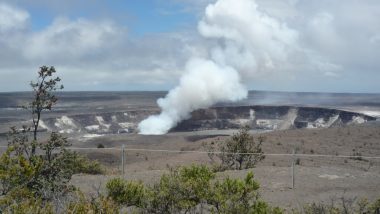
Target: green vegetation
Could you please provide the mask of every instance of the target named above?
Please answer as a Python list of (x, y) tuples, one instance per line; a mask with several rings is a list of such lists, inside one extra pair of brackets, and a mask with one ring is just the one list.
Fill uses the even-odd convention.
[[(333, 201), (332, 199), (331, 203), (327, 204), (321, 204), (314, 203), (306, 205), (303, 210), (305, 214), (318, 214), (322, 213), (333, 214), (360, 214), (365, 213), (372, 214), (376, 214), (380, 213), (380, 199), (372, 203), (370, 203), (367, 199), (363, 199), (356, 201), (357, 200), (348, 199), (343, 197), (338, 201)], [(293, 213), (297, 214), (302, 212), (297, 211), (293, 211)]]
[(101, 195), (99, 197), (93, 198), (87, 198), (80, 192), (78, 192), (75, 198), (75, 199), (77, 199), (72, 201), (67, 204), (62, 212), (62, 213), (75, 214), (79, 213), (81, 214), (94, 213), (94, 214), (123, 213), (119, 210), (121, 209), (119, 205), (112, 200), (108, 198)]
[(145, 187), (141, 182), (127, 181), (120, 178), (115, 178), (107, 182), (106, 187), (108, 192), (108, 196), (114, 201), (119, 204), (122, 204), (128, 206), (133, 206), (142, 207), (143, 205), (143, 199), (147, 196), (147, 192)]
[(265, 202), (260, 199), (258, 192), (259, 187), (258, 183), (254, 180), (253, 173), (249, 173), (243, 180), (227, 178), (221, 181), (215, 179), (215, 173), (206, 166), (193, 165), (188, 167), (182, 167), (172, 170), (167, 174), (163, 175), (158, 183), (152, 186), (145, 186), (139, 182), (127, 181), (117, 178), (111, 180), (106, 184), (108, 195), (111, 199), (123, 205), (131, 208), (134, 212), (145, 213), (222, 213), (282, 213), (281, 209), (271, 207)]
[[(254, 168), (256, 164), (264, 159), (265, 157), (261, 147), (264, 141), (264, 137), (259, 137), (256, 141), (254, 138), (249, 132), (250, 128), (249, 126), (245, 126), (240, 129), (238, 133), (233, 134), (231, 138), (230, 138), (224, 142), (213, 142), (209, 144), (204, 145), (206, 149), (210, 152), (209, 157), (213, 162), (218, 163), (216, 166), (216, 171), (233, 170), (240, 170), (245, 169)], [(215, 153), (216, 151), (221, 153)]]
[[(57, 72), (53, 66), (49, 67), (43, 65), (38, 72), (38, 77), (36, 82), (31, 81), (30, 85), (34, 93), (34, 98), (25, 108), (31, 111), (32, 115), (32, 119), (33, 125), (32, 127), (33, 131), (33, 141), (37, 142), (37, 134), (42, 112), (46, 110), (51, 110), (56, 103), (58, 99), (56, 97), (53, 92), (59, 89), (64, 89), (63, 85), (58, 85), (61, 80), (59, 77), (52, 77)], [(35, 144), (32, 144), (31, 155), (35, 155), (34, 154), (36, 150)]]
[[(0, 211), (3, 212), (19, 213), (17, 209), (23, 209), (23, 206), (31, 208), (29, 213), (39, 213), (38, 207), (47, 207), (51, 201), (64, 197), (75, 189), (69, 182), (74, 173), (100, 173), (102, 170), (99, 163), (91, 161), (67, 149), (70, 145), (65, 137), (55, 132), (51, 133), (47, 140), (38, 140), (38, 130), (41, 114), (45, 110), (51, 110), (58, 100), (53, 93), (55, 91), (64, 87), (56, 85), (60, 82), (60, 77), (53, 77), (56, 71), (53, 67), (42, 66), (38, 73), (37, 82), (31, 84), (34, 94), (33, 100), (25, 107), (32, 112), (33, 125), (30, 127), (24, 126), (21, 130), (13, 126), (9, 132), (8, 147), (5, 153), (0, 156)], [(31, 131), (33, 135), (32, 141), (30, 139)]]
[(9, 143), (7, 151), (0, 157), (0, 190), (3, 196), (11, 196), (21, 190), (25, 190), (34, 196), (46, 200), (50, 200), (55, 197), (61, 196), (71, 189), (68, 183), (73, 173), (71, 166), (75, 165), (72, 158), (72, 153), (65, 148), (68, 144), (66, 138), (56, 133), (52, 132), (47, 142), (39, 143), (33, 140), (30, 144), (27, 137), (28, 133), (25, 129), (19, 133), (14, 127), (11, 132), (12, 139)]
[(16, 214), (14, 213), (21, 214), (27, 213), (40, 214), (51, 214), (55, 213), (53, 207), (54, 206), (50, 203), (45, 203), (40, 199), (29, 198), (25, 198), (21, 201), (12, 201), (14, 202), (8, 201), (9, 205), (5, 209), (1, 209), (1, 212), (5, 214)]
[(71, 166), (71, 170), (72, 168), (74, 174), (84, 173), (85, 174), (103, 174), (105, 173), (105, 169), (103, 167), (99, 162), (95, 160), (91, 160), (87, 158), (87, 157), (74, 152), (71, 154), (73, 161), (72, 160), (73, 165)]

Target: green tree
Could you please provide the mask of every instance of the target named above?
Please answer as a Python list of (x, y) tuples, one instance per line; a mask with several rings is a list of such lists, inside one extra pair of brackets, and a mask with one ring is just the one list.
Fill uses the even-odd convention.
[[(0, 192), (4, 195), (9, 196), (16, 195), (14, 193), (20, 190), (26, 190), (35, 197), (39, 197), (43, 200), (49, 200), (56, 196), (61, 195), (73, 188), (68, 184), (73, 172), (72, 167), (75, 163), (75, 155), (65, 148), (70, 145), (66, 138), (53, 131), (47, 141), (41, 142), (37, 141), (37, 133), (42, 111), (47, 110), (51, 110), (58, 100), (53, 92), (59, 89), (63, 89), (62, 85), (58, 87), (57, 84), (61, 81), (59, 77), (52, 77), (56, 72), (53, 67), (42, 66), (38, 72), (38, 79), (36, 83), (32, 82), (31, 86), (34, 92), (33, 101), (26, 107), (31, 110), (33, 123), (32, 127), (25, 126), (20, 130), (12, 126), (9, 134), (8, 149), (0, 158)], [(33, 133), (33, 140), (29, 140), (31, 129)]]
[(264, 142), (264, 138), (260, 136), (257, 140), (249, 133), (250, 127), (246, 126), (241, 128), (238, 133), (233, 134), (231, 138), (228, 139), (224, 142), (214, 142), (205, 145), (206, 149), (210, 152), (209, 155), (210, 159), (215, 162), (219, 160), (220, 164), (217, 168), (218, 171), (226, 170), (230, 169), (234, 170), (238, 170), (252, 168), (256, 166), (256, 164), (265, 158), (264, 153), (262, 149), (262, 143)]
[[(38, 72), (38, 77), (36, 82), (31, 82), (30, 84), (34, 93), (33, 101), (28, 104), (27, 108), (31, 110), (32, 114), (33, 130), (33, 140), (37, 142), (37, 134), (39, 125), (41, 118), (41, 113), (45, 110), (51, 110), (58, 100), (56, 96), (55, 96), (53, 92), (59, 89), (63, 89), (65, 87), (62, 85), (58, 85), (61, 80), (59, 77), (53, 77), (56, 72), (55, 68), (53, 66), (47, 67), (49, 66), (41, 66)], [(36, 145), (32, 143), (32, 148), (31, 152), (33, 156), (36, 149)]]

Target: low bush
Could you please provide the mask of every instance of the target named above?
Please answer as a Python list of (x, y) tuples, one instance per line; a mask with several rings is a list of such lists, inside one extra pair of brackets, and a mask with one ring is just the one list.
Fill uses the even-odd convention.
[(111, 199), (103, 196), (101, 194), (99, 197), (93, 198), (87, 198), (80, 192), (78, 192), (75, 201), (70, 202), (67, 204), (63, 213), (71, 214), (84, 213), (82, 214), (92, 213), (96, 214), (121, 213), (120, 208), (120, 206)]
[(209, 144), (204, 144), (205, 149), (209, 152), (208, 155), (211, 160), (217, 164), (214, 169), (217, 171), (232, 170), (238, 170), (245, 169), (254, 168), (258, 162), (262, 161), (265, 157), (264, 153), (262, 149), (262, 144), (265, 138), (260, 136), (257, 140), (249, 133), (250, 127), (246, 126), (239, 130), (239, 132), (234, 134), (228, 139), (224, 142), (212, 142)]
[[(65, 148), (68, 144), (66, 138), (58, 134), (53, 132), (48, 140), (42, 143), (31, 142), (27, 141), (27, 138), (22, 138), (27, 132), (19, 132), (12, 128), (12, 139), (9, 143), (8, 149), (0, 158), (0, 193), (5, 196), (21, 189), (26, 189), (37, 198), (40, 197), (44, 200), (51, 200), (51, 199), (65, 194), (73, 188), (69, 184), (69, 182), (73, 173), (71, 167), (73, 163), (72, 153)], [(35, 148), (39, 153), (32, 153), (32, 148)], [(31, 144), (35, 147), (30, 146)]]
[(327, 204), (321, 203), (314, 203), (308, 204), (304, 206), (303, 212), (294, 211), (294, 213), (317, 214), (323, 213), (332, 214), (337, 214), (341, 213), (350, 214), (362, 213), (375, 214), (380, 214), (380, 199), (372, 203), (365, 199), (356, 200), (356, 198), (348, 198), (342, 197), (337, 200), (331, 200), (331, 202)]
[(116, 203), (121, 204), (128, 206), (133, 206), (142, 207), (144, 198), (147, 196), (147, 190), (146, 188), (141, 182), (127, 181), (120, 178), (115, 178), (107, 182), (106, 186), (108, 194), (108, 198), (109, 197), (115, 201)]
[(103, 167), (98, 161), (89, 159), (85, 156), (81, 155), (77, 153), (74, 153), (72, 156), (73, 160), (72, 163), (72, 167), (71, 165), (74, 174), (84, 173), (85, 174), (104, 174), (105, 172), (104, 168)]
[(211, 191), (212, 187), (211, 181), (215, 178), (215, 174), (205, 166), (198, 166), (194, 165), (189, 167), (181, 167), (177, 169), (171, 169), (170, 173), (162, 176), (159, 182), (150, 189), (150, 198), (148, 198), (147, 207), (145, 207), (149, 213), (178, 213), (182, 211), (190, 211), (196, 209), (198, 205), (202, 206), (207, 204), (207, 200), (213, 196)]
[(209, 213), (280, 213), (283, 211), (277, 208), (272, 208), (265, 202), (260, 199), (258, 193), (259, 185), (254, 179), (253, 174), (249, 172), (245, 179), (235, 179), (227, 178), (221, 181), (216, 181), (214, 172), (205, 166), (200, 166), (195, 165), (188, 167), (182, 167), (171, 170), (168, 174), (164, 174), (158, 183), (152, 186), (144, 186), (143, 184), (124, 180), (119, 178), (113, 179), (106, 184), (108, 196), (118, 203), (129, 207), (134, 206), (133, 212), (150, 213), (200, 213), (204, 212)]
[(1, 210), (1, 213), (8, 214), (22, 214), (26, 213), (41, 214), (51, 214), (55, 213), (52, 204), (43, 202), (41, 199), (37, 199), (29, 198), (16, 203), (15, 202), (10, 204), (4, 209)]

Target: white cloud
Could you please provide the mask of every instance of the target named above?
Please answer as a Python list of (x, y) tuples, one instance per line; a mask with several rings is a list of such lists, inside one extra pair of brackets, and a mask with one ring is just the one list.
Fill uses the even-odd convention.
[[(128, 89), (130, 84), (134, 84), (134, 88), (140, 83), (147, 88), (166, 88), (176, 81), (187, 58), (195, 53), (202, 54), (202, 47), (196, 45), (197, 36), (192, 36), (191, 32), (182, 32), (148, 35), (137, 39), (129, 37), (126, 28), (117, 24), (111, 20), (91, 20), (83, 18), (75, 19), (69, 19), (65, 17), (56, 17), (53, 22), (43, 29), (36, 31), (30, 29), (28, 20), (13, 22), (12, 28), (6, 27), (0, 37), (0, 74), (4, 76), (16, 73), (23, 75), (14, 75), (13, 82), (0, 78), (0, 91), (17, 90), (26, 90), (28, 86), (27, 82), (35, 76), (36, 69), (43, 64), (55, 66), (68, 86), (67, 90), (105, 90), (110, 86), (109, 90), (119, 90)], [(4, 4), (4, 8), (12, 8), (11, 14), (26, 14), (25, 17), (30, 17), (26, 12), (18, 8), (9, 6)], [(101, 84), (103, 88), (96, 88)], [(100, 84), (91, 84), (95, 82)]]
[(113, 47), (116, 40), (120, 40), (121, 33), (117, 27), (110, 22), (103, 21), (97, 22), (93, 22), (83, 19), (72, 21), (66, 18), (57, 18), (49, 27), (39, 32), (30, 34), (30, 38), (27, 38), (24, 53), (26, 58), (35, 59), (47, 59), (51, 58), (69, 60), (73, 60), (84, 57), (89, 54), (95, 54), (107, 47)]
[(29, 13), (24, 10), (19, 9), (11, 6), (7, 4), (3, 3), (0, 2), (0, 33), (3, 32), (17, 30), (24, 29), (29, 18)]
[[(200, 26), (201, 34), (209, 38), (203, 40), (196, 32), (196, 26), (185, 30), (162, 34), (157, 33), (140, 37), (131, 37), (127, 32), (126, 27), (114, 21), (115, 17), (109, 16), (105, 19), (55, 17), (53, 22), (38, 30), (32, 29), (33, 17), (25, 8), (31, 8), (32, 2), (21, 0), (0, 2), (0, 77), (0, 91), (9, 90), (27, 90), (27, 81), (34, 77), (36, 69), (42, 64), (55, 65), (71, 90), (95, 90), (102, 84), (102, 89), (119, 90), (128, 89), (130, 84), (142, 89), (149, 87), (165, 89), (179, 81), (179, 77), (183, 72), (187, 60), (193, 56), (201, 58), (210, 56), (219, 63), (230, 64), (239, 69), (245, 82), (253, 88), (258, 79), (266, 85), (284, 86), (282, 90), (287, 90), (288, 85), (283, 82), (301, 81), (312, 75), (321, 82), (331, 74), (336, 74), (340, 77), (335, 84), (337, 89), (346, 88), (353, 91), (359, 91), (374, 83), (357, 83), (354, 88), (347, 83), (364, 75), (379, 77), (380, 65), (378, 58), (380, 54), (379, 44), (380, 26), (380, 2), (376, 0), (361, 1), (349, 0), (343, 2), (336, 0), (312, 0), (308, 1), (288, 0), (225, 0), (208, 8)], [(188, 13), (202, 14), (207, 4), (217, 2), (214, 0), (171, 0), (189, 6)], [(42, 0), (38, 0), (36, 4), (54, 7), (52, 12), (74, 10), (78, 1), (70, 1), (69, 6), (65, 3)], [(103, 3), (97, 1), (96, 5), (88, 8), (101, 8)], [(307, 86), (300, 84), (299, 90), (307, 90)], [(89, 86), (81, 87), (81, 81), (86, 81)], [(12, 84), (6, 77), (14, 77)], [(89, 0), (79, 5), (84, 8)], [(99, 84), (93, 86), (94, 81)], [(326, 90), (325, 86), (319, 88)], [(333, 85), (330, 90), (335, 90)]]

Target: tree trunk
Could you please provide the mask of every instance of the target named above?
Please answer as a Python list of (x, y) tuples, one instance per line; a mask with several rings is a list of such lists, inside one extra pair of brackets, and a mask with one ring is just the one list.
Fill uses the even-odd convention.
[[(37, 143), (37, 133), (40, 119), (41, 113), (40, 111), (37, 111), (37, 119), (34, 125), (34, 138), (33, 138), (35, 142), (33, 143)], [(36, 145), (34, 144), (32, 144), (32, 147), (31, 156), (34, 156), (36, 148)]]

